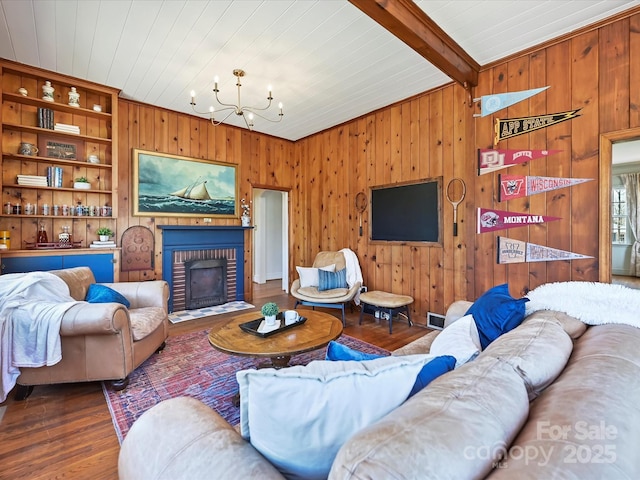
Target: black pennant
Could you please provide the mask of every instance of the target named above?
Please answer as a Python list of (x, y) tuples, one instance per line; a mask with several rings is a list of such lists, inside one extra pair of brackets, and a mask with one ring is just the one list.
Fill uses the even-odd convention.
[(496, 118), (495, 123), (495, 135), (494, 145), (497, 145), (499, 141), (524, 134), (550, 126), (580, 116), (578, 113), (581, 109), (578, 109), (570, 111), (538, 116), (516, 118), (512, 119), (502, 119)]

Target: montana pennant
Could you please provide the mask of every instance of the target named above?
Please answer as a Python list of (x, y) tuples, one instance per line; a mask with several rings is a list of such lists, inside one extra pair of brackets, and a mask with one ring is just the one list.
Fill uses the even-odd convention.
[(570, 260), (593, 258), (594, 257), (552, 248), (518, 240), (502, 237), (497, 237), (497, 264), (543, 262), (547, 261)]
[(477, 233), (483, 233), (512, 228), (531, 225), (540, 224), (561, 219), (559, 217), (555, 217), (531, 214), (494, 210), (490, 209), (478, 208), (477, 217)]
[(499, 177), (499, 200), (500, 202), (528, 196), (571, 186), (594, 180), (592, 179), (552, 177), (505, 175), (501, 174)]
[(528, 161), (548, 156), (563, 151), (561, 150), (510, 150), (488, 149), (478, 149), (478, 175), (486, 174), (514, 165), (524, 163)]
[(535, 95), (549, 88), (548, 86), (539, 88), (521, 91), (481, 96), (480, 98), (473, 98), (474, 102), (480, 100), (481, 102), (481, 114), (473, 114), (477, 117), (483, 117), (489, 115)]
[(494, 145), (496, 145), (502, 140), (524, 134), (566, 121), (578, 117), (580, 109), (570, 111), (538, 116), (516, 118), (510, 119), (502, 119), (496, 118), (495, 123), (495, 134)]

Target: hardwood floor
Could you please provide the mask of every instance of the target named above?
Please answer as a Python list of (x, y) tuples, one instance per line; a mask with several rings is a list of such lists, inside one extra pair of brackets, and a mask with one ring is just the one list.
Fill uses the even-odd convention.
[[(18, 479), (43, 480), (66, 478), (71, 479), (117, 479), (117, 462), (119, 446), (100, 382), (49, 386), (37, 386), (27, 400), (20, 402), (14, 400), (12, 393), (0, 407), (0, 480), (14, 480)], [(358, 325), (359, 310), (355, 307), (347, 316), (347, 326), (344, 333), (389, 350), (394, 350), (429, 332), (424, 326), (409, 327), (405, 321), (394, 321), (393, 334), (389, 335), (387, 321), (378, 321), (368, 314), (364, 317), (362, 326)], [(279, 280), (272, 280), (263, 285), (254, 285), (254, 299), (252, 303), (258, 308), (268, 300), (275, 301), (282, 308), (293, 308), (295, 300), (281, 290)], [(180, 323), (170, 327), (170, 336), (209, 329), (214, 324), (225, 321), (234, 314), (228, 314)], [(339, 310), (327, 308), (327, 312), (339, 317)]]

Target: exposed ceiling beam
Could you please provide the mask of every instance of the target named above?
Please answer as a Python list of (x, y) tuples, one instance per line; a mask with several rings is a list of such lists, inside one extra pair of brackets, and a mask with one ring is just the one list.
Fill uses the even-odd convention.
[(469, 55), (411, 0), (348, 0), (355, 6), (394, 35), (412, 48), (431, 63), (451, 78), (459, 83), (466, 89), (477, 86), (480, 65)]

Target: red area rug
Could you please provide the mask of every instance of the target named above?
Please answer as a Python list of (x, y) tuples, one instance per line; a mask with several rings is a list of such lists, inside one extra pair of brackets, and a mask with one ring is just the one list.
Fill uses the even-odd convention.
[[(265, 360), (255, 358), (230, 356), (216, 350), (209, 344), (207, 337), (208, 331), (201, 331), (168, 338), (165, 349), (159, 354), (154, 354), (131, 374), (129, 386), (125, 390), (118, 392), (112, 391), (103, 384), (103, 389), (119, 441), (122, 442), (133, 422), (147, 410), (163, 400), (180, 396), (189, 396), (200, 400), (211, 407), (233, 426), (239, 424), (239, 408), (235, 407), (232, 400), (238, 389), (235, 373), (244, 369), (255, 368)], [(343, 334), (337, 341), (352, 348), (369, 353), (386, 354), (386, 350)], [(304, 365), (313, 360), (324, 359), (326, 348), (291, 357), (290, 365)]]

